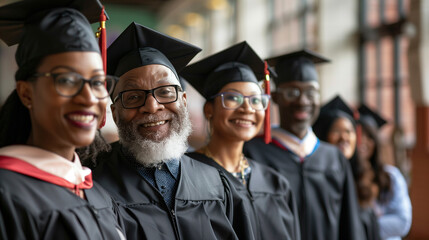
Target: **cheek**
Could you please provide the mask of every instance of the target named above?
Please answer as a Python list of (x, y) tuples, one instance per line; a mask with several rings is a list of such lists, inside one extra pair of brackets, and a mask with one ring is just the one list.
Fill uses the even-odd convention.
[(338, 142), (339, 138), (340, 137), (336, 134), (332, 133), (328, 133), (327, 138), (327, 142), (328, 142), (332, 144), (336, 144)]

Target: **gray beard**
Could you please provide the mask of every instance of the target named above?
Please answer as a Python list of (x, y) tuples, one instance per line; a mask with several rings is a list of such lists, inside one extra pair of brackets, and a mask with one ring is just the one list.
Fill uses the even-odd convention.
[[(181, 105), (178, 114), (172, 114), (169, 136), (158, 141), (143, 138), (139, 133), (137, 129), (139, 124), (135, 122), (129, 123), (125, 123), (119, 116), (117, 124), (120, 142), (135, 158), (137, 162), (146, 167), (153, 167), (172, 159), (179, 159), (185, 153), (188, 148), (188, 142), (187, 140), (192, 131), (192, 128), (188, 112), (186, 106)], [(156, 132), (154, 138), (158, 139)], [(150, 115), (147, 119), (151, 119)]]

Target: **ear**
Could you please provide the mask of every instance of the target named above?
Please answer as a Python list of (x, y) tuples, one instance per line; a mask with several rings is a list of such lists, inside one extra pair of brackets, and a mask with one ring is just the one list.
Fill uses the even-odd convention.
[(213, 103), (211, 102), (206, 102), (203, 109), (205, 118), (209, 120), (213, 117)]
[(112, 103), (110, 106), (110, 107), (112, 114), (113, 119), (116, 125), (117, 125), (117, 121), (115, 109), (116, 109), (115, 104)]
[(31, 107), (33, 104), (33, 87), (31, 82), (27, 81), (17, 81), (16, 86), (16, 90), (19, 97), (24, 106), (28, 107), (26, 108), (31, 108)]
[(185, 107), (187, 106), (187, 97), (186, 92), (183, 92), (181, 98), (182, 96), (182, 101)]

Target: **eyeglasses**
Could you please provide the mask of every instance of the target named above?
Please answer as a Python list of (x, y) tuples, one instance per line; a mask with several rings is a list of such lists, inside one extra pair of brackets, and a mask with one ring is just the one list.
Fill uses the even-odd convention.
[(259, 111), (260, 110), (265, 110), (268, 106), (270, 96), (266, 94), (261, 94), (255, 95), (245, 96), (239, 93), (231, 92), (225, 92), (214, 95), (210, 98), (213, 99), (219, 96), (221, 96), (223, 108), (231, 110), (234, 110), (238, 108), (244, 103), (244, 99), (247, 98), (252, 109)]
[(58, 94), (65, 97), (73, 97), (79, 94), (83, 88), (84, 84), (87, 83), (90, 85), (92, 93), (96, 98), (101, 99), (108, 97), (114, 87), (116, 81), (116, 77), (108, 75), (99, 75), (95, 76), (88, 80), (84, 78), (79, 74), (75, 72), (66, 72), (64, 73), (37, 73), (32, 76), (35, 77), (52, 77), (54, 81), (55, 88)]
[(291, 88), (283, 88), (277, 89), (277, 92), (281, 93), (281, 97), (282, 96), (284, 100), (289, 101), (294, 101), (298, 99), (301, 95), (303, 95), (308, 99), (311, 101), (313, 101), (319, 98), (320, 96), (320, 94), (318, 90), (314, 89), (302, 89), (294, 87), (289, 87)]
[(121, 92), (114, 98), (113, 103), (117, 102), (120, 98), (123, 108), (128, 109), (138, 108), (144, 106), (148, 96), (148, 94), (152, 94), (156, 101), (161, 104), (166, 104), (175, 102), (178, 98), (178, 92), (183, 90), (177, 85), (167, 85), (161, 86), (150, 90), (136, 89), (130, 90), (126, 90)]

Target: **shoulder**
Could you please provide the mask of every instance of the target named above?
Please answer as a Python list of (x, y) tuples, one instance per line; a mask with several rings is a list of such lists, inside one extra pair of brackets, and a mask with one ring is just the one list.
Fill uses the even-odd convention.
[(249, 159), (249, 162), (252, 168), (251, 178), (253, 178), (253, 181), (257, 180), (257, 185), (261, 188), (260, 190), (269, 192), (274, 193), (279, 193), (284, 194), (289, 192), (290, 188), (290, 184), (288, 180), (282, 175), (271, 167), (265, 165)]
[(188, 199), (197, 200), (222, 200), (229, 185), (223, 173), (217, 169), (206, 164), (200, 162), (189, 157), (185, 155), (180, 158), (181, 164), (181, 170), (180, 183), (178, 191), (177, 197), (184, 200)]
[(393, 185), (393, 187), (402, 188), (407, 188), (407, 184), (402, 174), (398, 168), (392, 165), (385, 164), (383, 167), (383, 168), (389, 175)]

